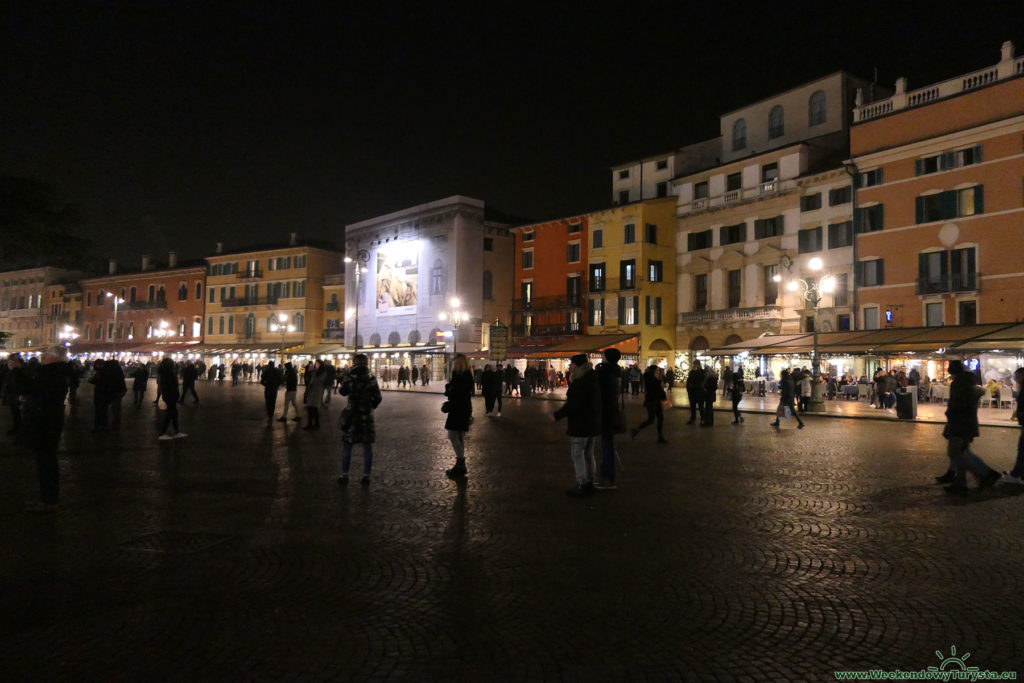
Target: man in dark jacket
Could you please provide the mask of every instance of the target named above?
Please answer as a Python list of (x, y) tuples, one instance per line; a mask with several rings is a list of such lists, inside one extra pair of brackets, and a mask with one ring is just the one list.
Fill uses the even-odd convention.
[(570, 437), (571, 451), (577, 484), (568, 490), (567, 494), (574, 497), (585, 497), (594, 492), (595, 458), (596, 438), (601, 435), (601, 417), (602, 409), (601, 392), (597, 375), (594, 371), (585, 354), (577, 354), (571, 358), (570, 380), (565, 404), (553, 414), (556, 421), (564, 417), (568, 418), (567, 433)]
[(994, 484), (1000, 477), (999, 473), (986, 464), (970, 450), (970, 444), (980, 433), (977, 413), (979, 400), (982, 392), (976, 385), (974, 375), (963, 367), (962, 361), (949, 361), (948, 372), (953, 378), (950, 388), (946, 413), (947, 423), (942, 435), (947, 439), (947, 453), (950, 463), (950, 467), (946, 474), (938, 478), (939, 482), (951, 482), (944, 488), (948, 493), (959, 495), (967, 495), (966, 473), (968, 469), (979, 479), (979, 488), (986, 488)]
[(657, 436), (657, 444), (668, 444), (663, 435), (663, 425), (664, 419), (663, 402), (668, 398), (662, 384), (663, 375), (661, 369), (655, 365), (650, 365), (644, 373), (645, 396), (644, 405), (647, 411), (648, 419), (639, 424), (629, 432), (634, 440), (640, 431), (653, 423), (656, 424)]
[(57, 454), (64, 422), (64, 404), (69, 382), (69, 367), (66, 361), (66, 350), (61, 346), (52, 346), (41, 355), (41, 362), (35, 375), (26, 386), (25, 403), (25, 421), (26, 441), (34, 452), (37, 465), (41, 502), (27, 505), (29, 511), (53, 511), (59, 500), (59, 467)]
[(694, 361), (693, 365), (687, 376), (686, 383), (686, 388), (691, 414), (687, 424), (694, 424), (699, 414), (703, 423), (703, 412), (704, 402), (703, 387), (705, 378), (705, 374), (699, 361)]
[(282, 375), (279, 369), (275, 367), (274, 361), (269, 361), (263, 371), (260, 382), (264, 387), (264, 393), (267, 421), (267, 427), (271, 426), (275, 409), (277, 394), (282, 382)]
[(199, 399), (195, 388), (195, 384), (199, 374), (198, 370), (191, 360), (187, 360), (181, 372), (182, 382), (181, 394), (179, 402), (183, 404), (188, 393), (191, 392), (194, 400), (195, 405), (199, 403)]
[(622, 354), (616, 349), (610, 348), (603, 351), (605, 361), (599, 364), (596, 369), (601, 396), (601, 445), (602, 457), (600, 471), (600, 481), (594, 484), (596, 489), (616, 490), (616, 453), (614, 445), (614, 436), (617, 429), (625, 430), (625, 418), (620, 404), (621, 399), (622, 369), (618, 364)]
[(12, 420), (12, 426), (8, 433), (16, 439), (21, 425), (22, 409), (22, 397), (28, 390), (28, 378), (21, 355), (16, 353), (8, 357), (6, 365), (8, 369), (4, 381), (4, 393), (10, 412)]

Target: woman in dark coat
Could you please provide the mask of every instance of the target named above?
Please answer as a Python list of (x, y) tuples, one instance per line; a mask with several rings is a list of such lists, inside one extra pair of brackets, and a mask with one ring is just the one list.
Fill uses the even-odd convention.
[(663, 434), (663, 426), (664, 418), (663, 403), (668, 399), (663, 387), (663, 374), (661, 368), (655, 365), (650, 365), (644, 375), (645, 395), (644, 406), (647, 411), (647, 419), (630, 430), (631, 438), (635, 440), (640, 431), (651, 424), (656, 424), (657, 436), (657, 443), (662, 444), (668, 443)]
[(311, 430), (320, 428), (320, 419), (319, 410), (323, 399), (326, 370), (318, 359), (315, 364), (307, 373), (307, 381), (303, 400), (307, 413), (307, 423), (303, 430)]
[(780, 422), (780, 418), (784, 416), (786, 407), (790, 408), (790, 414), (797, 419), (799, 429), (803, 428), (804, 424), (796, 410), (795, 403), (795, 384), (788, 369), (782, 371), (779, 382), (780, 402), (777, 411), (777, 415), (776, 420), (770, 424), (778, 429)]
[[(164, 440), (175, 438), (183, 438), (187, 435), (179, 431), (178, 418), (178, 409), (179, 389), (177, 371), (173, 360), (166, 356), (157, 367), (157, 383), (166, 405), (165, 417), (160, 430), (159, 439)], [(173, 426), (174, 434), (168, 434), (168, 426)]]
[(444, 392), (448, 399), (446, 403), (448, 409), (445, 427), (456, 454), (456, 464), (444, 473), (447, 477), (454, 480), (464, 478), (467, 473), (465, 461), (465, 435), (472, 419), (472, 404), (471, 400), (475, 390), (474, 378), (465, 355), (459, 354), (454, 357), (451, 378)]
[(340, 424), (343, 434), (343, 447), (341, 473), (338, 479), (338, 484), (347, 484), (353, 445), (357, 443), (363, 443), (364, 461), (364, 472), (360, 483), (364, 485), (369, 485), (373, 459), (372, 445), (375, 440), (375, 425), (373, 412), (382, 400), (381, 391), (375, 377), (370, 374), (368, 366), (368, 357), (364, 354), (358, 354), (354, 357), (352, 370), (344, 377), (338, 390), (341, 395), (348, 397), (348, 405), (342, 412)]
[(136, 408), (141, 406), (146, 392), (149, 375), (149, 371), (145, 364), (137, 363), (132, 373), (134, 404)]

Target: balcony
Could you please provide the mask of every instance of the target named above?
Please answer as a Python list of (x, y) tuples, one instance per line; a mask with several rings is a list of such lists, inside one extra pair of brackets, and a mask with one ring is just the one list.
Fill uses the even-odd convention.
[(262, 270), (258, 269), (247, 270), (236, 273), (236, 279), (240, 281), (248, 281), (261, 279), (263, 276)]
[(582, 333), (582, 324), (563, 323), (558, 324), (540, 325), (533, 325), (527, 326), (523, 324), (514, 324), (509, 326), (510, 330), (510, 336), (514, 338), (535, 337), (552, 337), (577, 335)]
[(584, 299), (582, 294), (572, 297), (562, 296), (536, 297), (528, 301), (521, 299), (514, 299), (512, 303), (512, 311), (516, 312), (533, 311), (531, 312), (565, 310), (582, 308), (584, 304)]
[(144, 301), (126, 302), (119, 305), (119, 311), (125, 311), (160, 310), (164, 310), (168, 309), (166, 299), (158, 299), (153, 301)]
[(768, 197), (791, 192), (798, 189), (795, 179), (775, 179), (759, 183), (755, 186), (727, 191), (722, 194), (714, 196), (694, 199), (678, 206), (676, 216), (680, 217), (694, 212), (713, 209), (743, 201), (754, 201)]
[(756, 307), (740, 308), (730, 308), (720, 310), (685, 312), (679, 314), (679, 326), (698, 325), (719, 322), (729, 322), (749, 320), (769, 320), (782, 318), (782, 310), (780, 306), (774, 305)]
[(253, 306), (268, 305), (272, 306), (278, 304), (279, 297), (243, 297), (241, 298), (234, 298), (224, 299), (219, 302), (223, 307), (236, 307)]
[(322, 330), (321, 339), (339, 340), (344, 340), (344, 328), (328, 328)]
[(929, 295), (956, 292), (970, 292), (979, 290), (980, 275), (976, 273), (944, 275), (936, 277), (917, 278), (916, 283), (916, 295)]

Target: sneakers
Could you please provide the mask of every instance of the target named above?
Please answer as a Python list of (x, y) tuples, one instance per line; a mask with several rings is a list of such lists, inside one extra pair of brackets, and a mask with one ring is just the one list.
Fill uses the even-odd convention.
[(994, 469), (990, 469), (988, 473), (979, 480), (979, 489), (985, 489), (992, 486), (1001, 479), (1000, 473)]
[(178, 439), (187, 438), (188, 435), (185, 433), (179, 432), (175, 434), (173, 438)]
[(158, 440), (173, 440), (175, 437), (171, 435), (167, 434), (163, 434), (158, 436)]
[(935, 479), (936, 483), (943, 484), (948, 484), (952, 483), (955, 479), (955, 473), (951, 471), (947, 471), (946, 473), (940, 476), (936, 476)]
[(999, 479), (999, 483), (1020, 485), (1023, 483), (1020, 477), (1015, 477), (1009, 472), (1004, 472)]
[(342, 473), (337, 479), (337, 483), (340, 485), (348, 485), (349, 477), (348, 473)]
[(364, 474), (361, 478), (359, 483), (363, 486), (368, 486), (370, 482), (370, 477), (368, 474)]

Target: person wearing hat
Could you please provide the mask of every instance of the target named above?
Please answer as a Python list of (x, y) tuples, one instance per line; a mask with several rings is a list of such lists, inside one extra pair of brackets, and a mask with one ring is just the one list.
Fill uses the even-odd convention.
[(614, 443), (615, 434), (625, 430), (625, 418), (621, 403), (622, 368), (618, 364), (622, 354), (615, 348), (604, 349), (604, 360), (595, 368), (601, 395), (601, 451), (600, 480), (595, 483), (595, 488), (603, 490), (616, 490), (616, 455)]
[(970, 450), (970, 444), (980, 433), (977, 413), (979, 400), (982, 392), (976, 385), (974, 374), (965, 369), (961, 361), (953, 360), (948, 363), (948, 372), (953, 378), (950, 388), (946, 414), (948, 420), (942, 435), (947, 439), (947, 453), (950, 463), (947, 473), (936, 479), (940, 483), (949, 483), (944, 489), (949, 493), (959, 495), (967, 495), (966, 473), (968, 469), (979, 479), (979, 488), (987, 488), (999, 480), (1000, 474)]
[(564, 405), (554, 413), (554, 420), (567, 419), (567, 433), (570, 439), (571, 453), (575, 471), (576, 485), (568, 490), (567, 494), (573, 497), (583, 497), (593, 494), (595, 473), (595, 452), (597, 439), (602, 433), (602, 397), (597, 375), (588, 361), (586, 355), (582, 353), (572, 356), (569, 377), (569, 384)]

